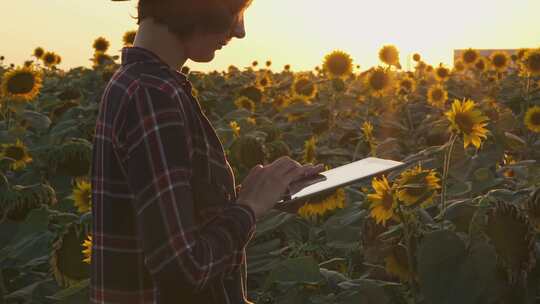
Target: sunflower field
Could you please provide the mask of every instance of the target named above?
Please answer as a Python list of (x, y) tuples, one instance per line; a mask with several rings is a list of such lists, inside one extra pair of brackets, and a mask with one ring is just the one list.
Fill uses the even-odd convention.
[[(350, 55), (337, 49), (323, 58), (320, 67), (304, 72), (292, 72), (290, 65), (275, 70), (271, 61), (242, 68), (230, 66), (227, 71), (202, 73), (183, 68), (193, 85), (193, 93), (216, 129), (239, 182), (255, 164), (267, 164), (285, 154), (302, 163), (323, 163), (328, 169), (370, 156), (407, 162), (409, 167), (319, 196), (293, 213), (274, 209), (257, 222), (256, 234), (247, 247), (248, 297), (256, 303), (481, 304), (539, 303), (540, 299), (540, 93), (540, 49), (523, 49), (513, 54), (497, 52), (486, 58), (476, 49), (467, 49), (453, 67), (426, 64), (419, 53), (413, 55), (414, 69), (402, 70), (398, 48), (387, 44), (379, 50), (380, 65), (362, 70)], [(0, 303), (87, 303), (92, 244), (91, 226), (92, 217), (90, 173), (95, 121), (104, 87), (120, 65), (117, 56), (109, 55), (109, 41), (100, 36), (93, 43), (92, 68), (79, 67), (64, 71), (56, 67), (62, 60), (58, 53), (38, 47), (22, 66), (0, 64)], [(130, 46), (135, 34), (132, 30), (123, 36), (125, 46)]]

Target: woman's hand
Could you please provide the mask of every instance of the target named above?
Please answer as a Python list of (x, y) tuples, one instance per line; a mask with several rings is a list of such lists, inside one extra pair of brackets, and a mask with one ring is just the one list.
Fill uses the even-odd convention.
[(237, 203), (246, 205), (252, 208), (257, 219), (267, 213), (269, 209), (273, 208), (278, 201), (288, 194), (293, 194), (299, 191), (303, 188), (315, 182), (312, 179), (305, 182), (293, 184), (294, 189), (290, 189), (291, 183), (315, 175), (325, 170), (322, 164), (314, 166), (310, 164), (302, 165), (288, 156), (284, 156), (276, 160), (272, 163), (266, 166), (258, 165), (252, 168), (248, 175), (242, 182), (242, 187), (237, 200)]

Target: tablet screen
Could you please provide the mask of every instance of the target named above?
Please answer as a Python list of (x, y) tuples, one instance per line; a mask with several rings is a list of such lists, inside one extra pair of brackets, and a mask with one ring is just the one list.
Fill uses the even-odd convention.
[(324, 191), (341, 187), (384, 172), (392, 170), (405, 165), (405, 163), (397, 161), (382, 159), (373, 157), (369, 157), (351, 163), (322, 172), (320, 174), (325, 176), (326, 180), (318, 182), (305, 188), (291, 196), (290, 200), (284, 201), (282, 200), (277, 203), (286, 203), (298, 200)]

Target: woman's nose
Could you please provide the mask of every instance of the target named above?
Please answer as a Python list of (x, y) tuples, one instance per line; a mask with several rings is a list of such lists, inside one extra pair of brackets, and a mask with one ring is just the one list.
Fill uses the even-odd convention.
[(244, 24), (244, 20), (240, 20), (236, 25), (233, 30), (233, 36), (240, 39), (244, 38), (246, 35)]

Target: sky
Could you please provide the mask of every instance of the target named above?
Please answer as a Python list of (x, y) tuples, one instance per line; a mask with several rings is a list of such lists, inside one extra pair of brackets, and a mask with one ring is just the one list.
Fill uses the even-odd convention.
[[(325, 55), (336, 49), (349, 53), (362, 70), (379, 64), (378, 51), (383, 45), (392, 44), (400, 50), (401, 64), (407, 69), (412, 53), (417, 52), (430, 64), (436, 65), (440, 62), (452, 66), (453, 49), (468, 48), (507, 49), (540, 47), (540, 0), (397, 0), (377, 1), (355, 0), (255, 0), (244, 16), (247, 35), (244, 39), (235, 39), (221, 50), (217, 50), (215, 59), (209, 63), (186, 62), (191, 69), (200, 71), (223, 70), (232, 64), (241, 67), (249, 66), (254, 59), (263, 64), (268, 59), (272, 60), (274, 69), (280, 69), (288, 63), (294, 71), (310, 70), (322, 63)], [(128, 30), (136, 30), (136, 0), (117, 2), (109, 0), (23, 0), (11, 1), (3, 0), (0, 16), (0, 54), (6, 57), (4, 63), (20, 65), (29, 58), (36, 46), (61, 54), (62, 62), (58, 67), (64, 69), (80, 66), (91, 67), (92, 45), (95, 38), (102, 36), (111, 41), (110, 55), (119, 55), (122, 47), (122, 34)]]

